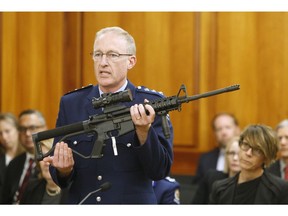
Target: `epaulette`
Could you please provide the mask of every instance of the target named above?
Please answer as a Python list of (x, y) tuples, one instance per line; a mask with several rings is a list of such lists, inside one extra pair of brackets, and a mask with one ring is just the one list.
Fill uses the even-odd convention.
[(163, 92), (159, 92), (155, 90), (151, 90), (148, 88), (144, 86), (138, 86), (136, 89), (136, 91), (148, 93), (153, 94), (155, 94), (163, 97), (164, 96)]
[(175, 179), (168, 176), (166, 176), (168, 177), (164, 178), (170, 182), (176, 182), (176, 180)]
[(88, 84), (90, 85), (84, 86), (83, 87), (67, 92), (69, 93), (64, 94), (66, 95), (79, 91), (89, 88), (93, 87), (93, 84)]

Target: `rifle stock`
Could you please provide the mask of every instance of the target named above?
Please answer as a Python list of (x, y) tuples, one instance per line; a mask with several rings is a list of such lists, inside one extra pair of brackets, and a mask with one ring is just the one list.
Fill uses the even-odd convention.
[[(130, 111), (130, 107), (126, 107), (122, 105), (118, 105), (114, 103), (132, 100), (130, 89), (127, 90), (120, 93), (107, 94), (107, 98), (102, 98), (104, 105), (100, 103), (98, 98), (94, 98), (92, 102), (95, 108), (104, 107), (103, 114), (90, 116), (88, 120), (67, 125), (53, 129), (33, 134), (32, 136), (35, 147), (36, 157), (39, 161), (48, 156), (53, 152), (54, 148), (53, 146), (47, 153), (43, 154), (41, 147), (41, 141), (47, 139), (58, 137), (62, 137), (60, 141), (64, 140), (69, 137), (82, 134), (91, 133), (97, 134), (97, 139), (95, 142), (91, 155), (87, 156), (81, 154), (72, 149), (73, 152), (84, 158), (102, 158), (102, 149), (104, 145), (104, 141), (112, 137), (112, 132), (116, 130), (118, 132), (116, 136), (120, 136), (125, 134), (134, 130), (134, 125), (131, 118)], [(185, 85), (182, 84), (177, 95), (177, 96), (166, 97), (144, 103), (152, 106), (156, 114), (161, 116), (162, 120), (162, 126), (163, 132), (166, 138), (170, 138), (170, 133), (168, 123), (166, 116), (170, 111), (176, 110), (181, 111), (181, 107), (182, 103), (187, 103), (191, 101), (224, 93), (241, 89), (239, 84), (193, 96), (187, 96)], [(180, 97), (181, 90), (185, 95)], [(113, 101), (113, 103), (107, 103), (107, 101)]]

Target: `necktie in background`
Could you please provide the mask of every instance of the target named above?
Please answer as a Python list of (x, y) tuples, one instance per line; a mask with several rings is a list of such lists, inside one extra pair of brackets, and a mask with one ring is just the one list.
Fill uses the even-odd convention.
[(288, 182), (288, 164), (285, 168), (285, 178), (284, 176), (285, 180), (287, 180)]
[(17, 202), (18, 204), (21, 199), (23, 195), (25, 189), (28, 183), (30, 177), (32, 173), (33, 165), (34, 160), (31, 157), (29, 160), (29, 165), (25, 175), (22, 183), (17, 192), (18, 192), (16, 203)]

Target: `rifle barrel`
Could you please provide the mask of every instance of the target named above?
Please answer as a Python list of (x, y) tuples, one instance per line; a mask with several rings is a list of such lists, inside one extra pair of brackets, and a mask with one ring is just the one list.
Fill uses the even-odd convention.
[(211, 96), (220, 94), (232, 91), (238, 90), (240, 89), (240, 85), (239, 84), (235, 84), (237, 85), (234, 85), (227, 87), (219, 89), (204, 93), (196, 95), (190, 96), (184, 99), (185, 102), (188, 102), (193, 100), (197, 100), (201, 98), (209, 97)]

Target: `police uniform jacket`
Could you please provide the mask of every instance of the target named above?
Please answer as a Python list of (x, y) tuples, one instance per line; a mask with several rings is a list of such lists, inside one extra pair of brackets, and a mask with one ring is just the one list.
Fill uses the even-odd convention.
[(156, 195), (158, 204), (180, 204), (180, 184), (173, 178), (167, 177), (163, 179), (158, 181), (153, 182), (153, 186), (155, 194)]
[[(265, 170), (261, 178), (260, 183), (257, 190), (254, 203), (250, 204), (288, 204), (288, 182), (286, 182), (282, 179), (266, 171)], [(237, 185), (239, 174), (235, 175), (237, 176), (217, 181), (213, 184), (210, 199), (210, 204), (233, 204), (234, 192)]]
[[(146, 143), (141, 146), (134, 130), (122, 136), (116, 137), (117, 156), (113, 149), (111, 139), (107, 139), (103, 148), (103, 157), (86, 159), (82, 158), (77, 154), (73, 154), (75, 163), (72, 174), (68, 178), (62, 179), (57, 176), (57, 171), (50, 165), (50, 173), (55, 182), (61, 187), (70, 187), (68, 198), (68, 203), (76, 204), (81, 202), (89, 193), (96, 190), (105, 182), (110, 182), (111, 188), (105, 191), (101, 191), (93, 193), (82, 204), (140, 204), (157, 203), (157, 202), (152, 186), (152, 180), (158, 180), (163, 178), (169, 174), (173, 158), (172, 146), (173, 134), (173, 129), (169, 120), (168, 123), (171, 135), (169, 139), (166, 139), (162, 131), (162, 122), (160, 116), (156, 116), (151, 128), (148, 133), (148, 137)], [(99, 115), (103, 113), (103, 108), (94, 109), (91, 102), (93, 97), (100, 98), (98, 86), (90, 86), (65, 95), (61, 98), (59, 111), (56, 126), (58, 127), (86, 120), (92, 115)], [(85, 155), (89, 155), (92, 150), (96, 136), (89, 134), (84, 134), (65, 139), (69, 147)], [(129, 80), (127, 87), (131, 90), (133, 97), (132, 102), (122, 102), (123, 105), (130, 107), (134, 104), (144, 103), (144, 99), (152, 100), (161, 98), (164, 96), (157, 92), (151, 91), (143, 87), (136, 88)], [(59, 140), (56, 138), (54, 144)]]

